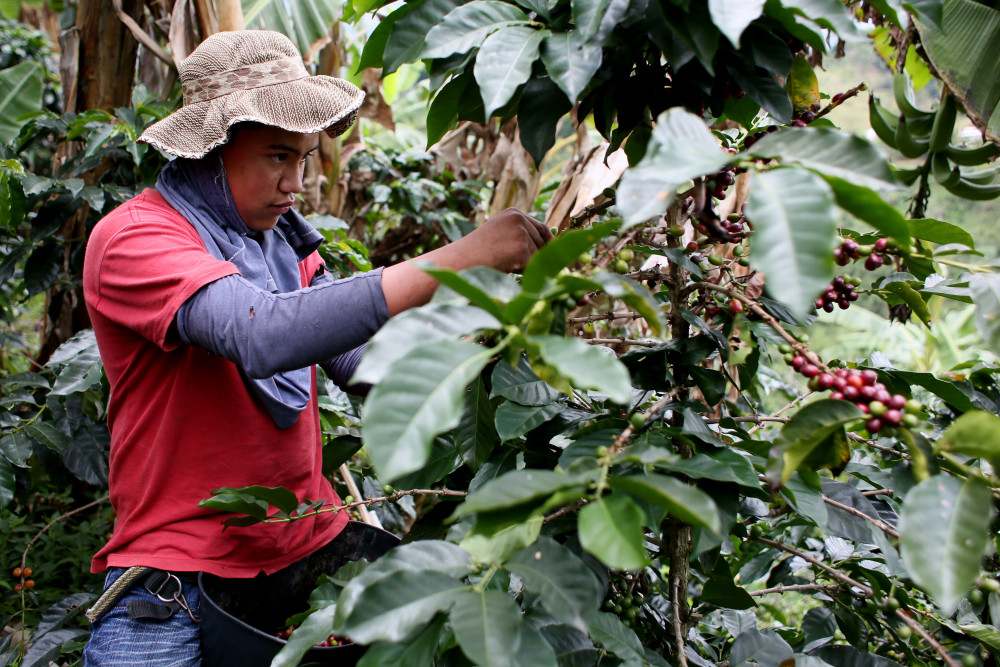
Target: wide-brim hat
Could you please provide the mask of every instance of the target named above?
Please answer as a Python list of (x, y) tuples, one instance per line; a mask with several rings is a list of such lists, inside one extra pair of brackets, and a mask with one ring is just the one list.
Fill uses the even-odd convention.
[(229, 140), (230, 128), (237, 123), (250, 121), (301, 133), (326, 132), (332, 136), (342, 134), (354, 123), (365, 95), (357, 86), (343, 79), (309, 73), (295, 45), (283, 34), (262, 29), (216, 33), (205, 40), (179, 65), (183, 96), (183, 106), (165, 118), (148, 127), (138, 139), (177, 157), (199, 158)]

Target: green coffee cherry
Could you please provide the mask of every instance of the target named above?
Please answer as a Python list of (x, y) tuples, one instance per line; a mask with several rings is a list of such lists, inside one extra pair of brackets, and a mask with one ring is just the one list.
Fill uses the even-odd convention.
[(634, 412), (630, 417), (630, 421), (632, 425), (635, 429), (640, 429), (645, 424), (646, 420), (644, 414), (640, 412)]
[(614, 265), (614, 271), (621, 274), (625, 274), (629, 272), (629, 266), (627, 262), (622, 259), (617, 259)]
[(628, 248), (624, 248), (618, 252), (618, 258), (627, 262), (631, 262), (634, 258), (634, 251)]

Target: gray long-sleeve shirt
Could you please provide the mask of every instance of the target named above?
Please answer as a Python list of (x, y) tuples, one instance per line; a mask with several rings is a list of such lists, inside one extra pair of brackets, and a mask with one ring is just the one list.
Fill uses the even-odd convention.
[(336, 384), (344, 388), (359, 363), (367, 341), (390, 316), (381, 285), (381, 268), (374, 271), (335, 281), (326, 274), (316, 277), (309, 287), (292, 292), (276, 294), (260, 289), (236, 274), (205, 285), (182, 305), (176, 317), (178, 331), (183, 342), (202, 347), (235, 363), (251, 378), (267, 378), (279, 372), (319, 364)]

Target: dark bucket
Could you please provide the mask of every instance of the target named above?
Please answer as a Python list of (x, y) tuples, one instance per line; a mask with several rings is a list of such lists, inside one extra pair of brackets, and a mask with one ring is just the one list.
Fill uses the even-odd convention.
[[(320, 574), (333, 574), (346, 563), (364, 558), (371, 561), (382, 555), (399, 542), (398, 537), (384, 530), (352, 520), (335, 539), (315, 553), (269, 576), (262, 575), (252, 579), (227, 579), (204, 573), (198, 577), (203, 621), (201, 628), (202, 667), (267, 667), (286, 641), (275, 636), (276, 632), (282, 629), (287, 618), (308, 608), (308, 599)], [(335, 647), (313, 647), (303, 658), (302, 664), (336, 665), (345, 667), (355, 665), (364, 651), (364, 647), (353, 644)]]

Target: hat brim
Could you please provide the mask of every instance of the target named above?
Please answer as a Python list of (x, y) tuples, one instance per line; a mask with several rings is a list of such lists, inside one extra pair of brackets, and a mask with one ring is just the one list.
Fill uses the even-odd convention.
[(230, 137), (230, 127), (241, 122), (255, 122), (273, 126), (289, 131), (308, 134), (325, 131), (334, 136), (342, 134), (353, 124), (364, 98), (364, 92), (346, 80), (326, 76), (311, 76), (303, 79), (230, 93), (208, 101), (186, 105), (146, 129), (138, 140), (152, 145), (164, 152), (180, 157), (196, 159), (204, 156), (214, 148), (227, 142)]

